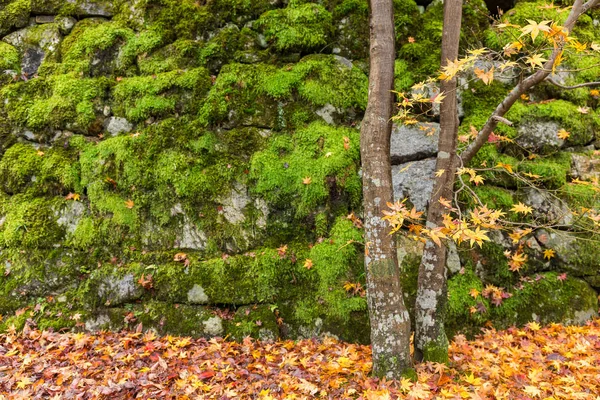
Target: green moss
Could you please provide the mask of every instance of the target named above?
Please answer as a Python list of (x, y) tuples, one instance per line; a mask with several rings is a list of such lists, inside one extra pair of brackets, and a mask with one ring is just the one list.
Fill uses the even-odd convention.
[[(469, 164), (470, 167), (477, 168), (486, 168), (495, 167), (499, 162), (513, 166), (513, 170), (520, 162), (515, 158), (500, 152), (497, 144), (487, 143), (478, 151)], [(492, 185), (509, 189), (516, 188), (518, 184), (517, 180), (504, 170), (500, 168), (496, 168), (486, 171), (482, 171), (481, 175), (484, 177), (486, 185)], [(472, 200), (467, 200), (468, 204)]]
[(207, 91), (210, 84), (210, 79), (205, 68), (197, 68), (187, 71), (174, 71), (148, 76), (128, 78), (122, 80), (114, 89), (115, 111), (116, 115), (123, 115), (133, 122), (142, 121), (152, 116), (158, 117), (167, 115), (175, 112), (186, 113), (194, 113), (199, 107), (198, 103)]
[(226, 321), (225, 328), (228, 337), (235, 340), (242, 340), (248, 336), (265, 340), (271, 340), (279, 338), (279, 329), (274, 312), (277, 306), (267, 305), (257, 305), (253, 306), (246, 306), (238, 308), (232, 320)]
[(205, 6), (194, 0), (148, 0), (134, 5), (134, 12), (143, 18), (130, 18), (132, 5), (126, 1), (121, 7), (121, 12), (116, 15), (114, 19), (118, 24), (129, 25), (139, 30), (143, 28), (154, 31), (161, 36), (164, 44), (170, 43), (178, 39), (195, 40), (205, 34), (214, 24), (219, 24), (215, 21), (216, 15), (209, 7)]
[(471, 268), (465, 268), (465, 274), (456, 274), (448, 280), (448, 300), (446, 306), (446, 314), (445, 327), (447, 336), (452, 337), (459, 332), (474, 334), (478, 332), (481, 325), (487, 321), (487, 313), (478, 312), (474, 313), (470, 313), (470, 307), (478, 307), (482, 310), (489, 310), (491, 305), (487, 299), (480, 296), (476, 298), (470, 295), (471, 289), (475, 289), (480, 292), (483, 290), (484, 285), (477, 275), (473, 272)]
[[(313, 263), (312, 269), (308, 271), (308, 275), (317, 274), (317, 280), (315, 298), (303, 300), (296, 310), (296, 315), (301, 316), (304, 312), (303, 307), (308, 307), (312, 310), (322, 308), (327, 316), (346, 323), (354, 311), (366, 311), (366, 300), (359, 296), (350, 296), (343, 287), (345, 282), (357, 282), (359, 276), (363, 277), (362, 266), (359, 260), (359, 249), (355, 244), (362, 240), (360, 232), (353, 225), (351, 221), (341, 217), (335, 223), (330, 232), (330, 239), (317, 244), (312, 248), (308, 257)], [(316, 306), (317, 303), (323, 307)]]
[(287, 8), (269, 11), (265, 13), (255, 22), (255, 26), (262, 31), (268, 41), (272, 43), (277, 51), (309, 51), (326, 45), (332, 30), (332, 16), (323, 6), (313, 3), (307, 3), (296, 6), (291, 3)]
[(428, 342), (425, 346), (423, 350), (423, 360), (426, 361), (435, 362), (443, 364), (447, 364), (449, 361), (448, 348), (449, 344), (445, 333), (441, 333), (441, 337), (439, 337), (436, 341)]
[(312, 104), (319, 106), (330, 104), (340, 108), (358, 107), (362, 109), (366, 108), (367, 92), (367, 80), (365, 74), (356, 68), (347, 68), (333, 57), (314, 55), (303, 58), (297, 65), (282, 68), (274, 74), (267, 77), (263, 83), (264, 92), (276, 99), (283, 99), (290, 96), (295, 88), (300, 97)]
[(399, 92), (403, 92), (409, 90), (415, 83), (413, 75), (409, 64), (404, 60), (396, 60), (394, 73), (395, 77), (394, 82), (394, 89)]
[(229, 21), (233, 22), (239, 26), (256, 19), (269, 10), (277, 7), (274, 3), (267, 0), (260, 0), (256, 1), (246, 0), (216, 0), (208, 4), (209, 9), (219, 20), (222, 23)]
[(202, 47), (202, 43), (192, 40), (180, 39), (151, 53), (147, 54), (143, 53), (139, 55), (137, 60), (138, 66), (142, 75), (151, 75), (176, 70), (180, 70), (194, 68), (199, 66), (198, 58), (199, 52)]
[(505, 248), (497, 243), (491, 242), (485, 242), (483, 246), (476, 251), (471, 251), (470, 253), (473, 265), (478, 261), (480, 262), (484, 272), (486, 281), (497, 286), (505, 287), (515, 283), (518, 277), (515, 273), (509, 270), (508, 259), (504, 254)]
[(0, 161), (0, 186), (6, 193), (19, 193), (27, 191), (38, 194), (55, 194), (78, 188), (78, 165), (73, 163), (72, 158), (68, 151), (58, 148), (47, 149), (41, 154), (31, 146), (19, 143), (14, 145), (7, 150)]
[(14, 27), (23, 27), (27, 25), (31, 8), (31, 0), (14, 0), (7, 3), (0, 12), (0, 34), (4, 36)]
[(518, 167), (519, 172), (532, 174), (542, 176), (535, 181), (542, 184), (549, 189), (557, 189), (563, 187), (566, 183), (566, 178), (570, 171), (571, 163), (571, 156), (567, 153), (560, 153), (553, 156), (541, 158), (537, 158), (533, 160), (526, 160), (520, 163)]
[(20, 55), (16, 48), (5, 42), (0, 42), (0, 70), (4, 71), (7, 70), (11, 70), (18, 71), (20, 68)]
[[(453, 276), (449, 281), (449, 290), (448, 313), (446, 331), (450, 337), (459, 332), (471, 335), (478, 333), (481, 326), (488, 320), (498, 329), (503, 329), (513, 325), (523, 325), (538, 318), (543, 323), (566, 321), (576, 321), (579, 313), (585, 313), (591, 310), (596, 310), (598, 301), (595, 292), (584, 281), (569, 277), (564, 281), (557, 279), (558, 274), (553, 272), (539, 274), (535, 280), (531, 280), (509, 290), (510, 294), (505, 298), (499, 306), (493, 305), (480, 294), (474, 299), (470, 292), (472, 288), (482, 293), (484, 284), (469, 268), (465, 273)], [(475, 307), (475, 312), (470, 312), (470, 307)]]
[(572, 210), (577, 210), (579, 206), (592, 209), (598, 209), (600, 206), (600, 196), (594, 188), (590, 186), (569, 183), (562, 187), (561, 190), (563, 196)]
[(598, 307), (598, 300), (594, 291), (583, 281), (569, 277), (563, 281), (557, 279), (558, 273), (549, 272), (541, 275), (543, 279), (522, 285), (523, 289), (514, 291), (513, 296), (505, 300), (498, 311), (504, 315), (497, 327), (502, 328), (514, 324), (522, 325), (534, 320), (534, 314), (539, 317), (543, 324), (569, 320), (573, 321), (577, 318), (576, 313), (581, 312), (596, 311)]
[[(297, 131), (293, 136), (279, 135), (271, 138), (268, 148), (254, 155), (251, 162), (250, 177), (257, 181), (253, 189), (255, 193), (262, 196), (269, 202), (275, 205), (288, 205), (295, 208), (298, 217), (306, 216), (319, 205), (330, 202), (331, 191), (335, 190), (348, 197), (351, 205), (358, 205), (361, 187), (357, 174), (357, 163), (359, 156), (359, 134), (356, 130), (332, 127), (319, 123), (314, 123), (308, 127)], [(344, 140), (348, 140), (349, 148), (344, 147)], [(310, 182), (304, 179), (310, 177)]]
[[(85, 19), (76, 25), (70, 35), (61, 44), (62, 62), (59, 68), (63, 73), (75, 71), (79, 73), (95, 76), (102, 75), (116, 71), (123, 73), (132, 62), (133, 50), (138, 48), (142, 51), (142, 43), (151, 48), (151, 46), (142, 42), (146, 35), (138, 39), (133, 31), (115, 22), (106, 22), (95, 19)], [(124, 45), (129, 41), (134, 41), (126, 48), (130, 51), (119, 53), (117, 48)]]
[(208, 336), (205, 332), (205, 327), (203, 323), (213, 317), (211, 311), (205, 307), (192, 306), (166, 303), (154, 301), (150, 301), (140, 306), (130, 306), (120, 313), (123, 314), (132, 312), (137, 319), (131, 323), (135, 326), (138, 323), (142, 323), (146, 329), (152, 328), (163, 334), (168, 333), (183, 336), (199, 337), (200, 336)]
[(12, 123), (35, 130), (46, 128), (64, 129), (68, 125), (71, 129), (80, 131), (89, 130), (99, 132), (102, 128), (99, 118), (98, 105), (106, 95), (109, 84), (106, 78), (81, 79), (76, 73), (54, 75), (47, 78), (40, 78), (5, 86), (0, 93), (6, 104), (5, 108)]
[(478, 186), (473, 189), (477, 196), (483, 204), (487, 205), (488, 208), (495, 209), (499, 209), (504, 211), (508, 211), (514, 204), (514, 193), (508, 190), (488, 185)]
[(200, 120), (204, 125), (226, 123), (231, 126), (255, 126), (269, 128), (294, 128), (292, 122), (316, 118), (315, 114), (305, 109), (297, 110), (301, 106), (294, 102), (301, 102), (314, 107), (329, 104), (342, 109), (353, 107), (365, 109), (367, 96), (367, 77), (358, 68), (346, 68), (332, 56), (313, 55), (303, 58), (299, 63), (278, 69), (269, 65), (249, 65), (230, 63), (222, 69), (199, 113)]
[(590, 143), (594, 138), (594, 131), (600, 130), (600, 119), (592, 109), (588, 114), (583, 114), (578, 111), (578, 107), (574, 104), (563, 100), (558, 100), (549, 102), (533, 104), (526, 107), (513, 107), (507, 115), (508, 119), (515, 123), (523, 123), (527, 121), (556, 121), (563, 128), (569, 131), (570, 135), (566, 142), (566, 146), (581, 146)]
[[(440, 54), (443, 23), (443, 2), (436, 2), (428, 6), (424, 14), (414, 19), (416, 26), (404, 35), (411, 36), (415, 39), (413, 43), (407, 43), (403, 41), (403, 45), (399, 48), (398, 57), (410, 63), (410, 69), (416, 81), (424, 80), (433, 75), (438, 71), (440, 65), (441, 53)], [(469, 0), (463, 6), (463, 15), (461, 35), (461, 48), (482, 47), (476, 38), (482, 32), (490, 26), (487, 17), (488, 13), (485, 3), (480, 0)]]
[(159, 297), (168, 301), (185, 303), (191, 301), (190, 294), (196, 285), (201, 288), (212, 304), (224, 304), (239, 305), (256, 303), (273, 302), (278, 296), (287, 279), (291, 279), (291, 273), (293, 265), (289, 257), (281, 257), (276, 249), (256, 249), (249, 255), (241, 255), (222, 258), (214, 258), (199, 262), (192, 262), (188, 268), (184, 268), (181, 264), (172, 263), (158, 266), (153, 268)]
[(3, 207), (3, 212), (6, 219), (0, 229), (0, 242), (4, 246), (19, 248), (28, 248), (49, 247), (60, 242), (64, 234), (63, 230), (56, 224), (56, 218), (52, 209), (52, 199), (46, 199), (42, 197), (32, 197), (19, 194), (11, 197), (9, 204)]

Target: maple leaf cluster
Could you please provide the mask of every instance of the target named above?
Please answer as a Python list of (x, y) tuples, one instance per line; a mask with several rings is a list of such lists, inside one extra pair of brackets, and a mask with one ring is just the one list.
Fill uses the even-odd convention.
[(571, 399), (598, 400), (600, 374), (600, 320), (578, 327), (572, 327), (555, 324), (543, 328), (536, 322), (531, 322), (521, 329), (511, 328), (505, 331), (488, 330), (474, 341), (467, 341), (463, 335), (456, 336), (449, 349), (450, 366), (429, 362), (417, 366), (417, 379), (393, 381), (369, 377), (372, 367), (370, 347), (340, 342), (334, 339), (266, 342), (245, 338), (242, 343), (215, 338), (209, 340), (170, 336), (158, 337), (152, 331), (90, 334), (82, 333), (58, 333), (26, 329), (21, 334), (12, 329), (0, 337), (0, 398), (23, 399), (125, 399), (130, 398), (225, 399), (306, 399), (310, 398), (375, 400), (394, 399)]

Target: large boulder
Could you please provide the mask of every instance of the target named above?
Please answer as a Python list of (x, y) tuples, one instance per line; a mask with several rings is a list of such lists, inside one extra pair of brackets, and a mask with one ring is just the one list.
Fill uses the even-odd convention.
[(411, 161), (420, 160), (436, 156), (438, 150), (439, 132), (439, 123), (420, 123), (415, 125), (393, 125), (391, 137), (391, 144), (390, 151), (391, 161), (393, 165), (402, 164)]
[(566, 226), (570, 226), (573, 222), (573, 215), (564, 201), (548, 192), (532, 187), (529, 187), (522, 189), (521, 194), (523, 198), (523, 202), (533, 208), (533, 214), (536, 219), (545, 221), (553, 225), (557, 224)]
[(407, 198), (408, 198), (418, 211), (424, 211), (427, 207), (430, 196), (433, 189), (436, 158), (427, 158), (427, 159), (411, 162), (399, 165), (392, 166), (392, 179), (395, 202)]
[(572, 157), (571, 168), (571, 175), (573, 178), (577, 178), (581, 180), (589, 180), (596, 179), (600, 178), (600, 159), (590, 157), (583, 154), (578, 154), (574, 153), (570, 156)]
[(27, 78), (34, 76), (47, 56), (57, 51), (62, 40), (62, 36), (58, 24), (43, 24), (30, 26), (7, 35), (2, 40), (18, 49), (21, 54), (21, 73)]
[(565, 141), (557, 136), (561, 126), (556, 122), (552, 121), (537, 121), (527, 121), (521, 124), (518, 128), (518, 136), (515, 140), (517, 144), (525, 149), (535, 153), (540, 153), (545, 154), (557, 151), (559, 149), (564, 145)]

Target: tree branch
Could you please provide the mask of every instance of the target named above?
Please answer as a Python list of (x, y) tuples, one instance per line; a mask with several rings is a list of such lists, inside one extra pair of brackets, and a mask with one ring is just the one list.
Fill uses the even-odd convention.
[(588, 82), (575, 85), (571, 86), (568, 86), (560, 84), (549, 77), (548, 76), (545, 80), (552, 84), (560, 88), (567, 90), (577, 89), (577, 88), (593, 86), (600, 86), (600, 81), (594, 82)]
[[(510, 109), (515, 102), (527, 91), (532, 87), (546, 79), (549, 75), (556, 59), (563, 50), (565, 45), (564, 41), (559, 43), (542, 69), (538, 70), (515, 86), (497, 107), (479, 132), (475, 139), (460, 155), (464, 164), (468, 163), (487, 141), (489, 136), (496, 127), (499, 121), (498, 117), (502, 118)], [(599, 4), (600, 0), (589, 0), (585, 3), (581, 0), (575, 0), (570, 13), (564, 25), (565, 29), (570, 32), (578, 19), (582, 14)]]

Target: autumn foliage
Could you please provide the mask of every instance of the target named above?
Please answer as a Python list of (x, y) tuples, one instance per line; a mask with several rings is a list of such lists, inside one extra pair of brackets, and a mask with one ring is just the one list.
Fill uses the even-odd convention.
[(500, 332), (490, 329), (474, 341), (467, 341), (464, 336), (456, 336), (450, 347), (450, 367), (432, 362), (417, 366), (418, 380), (387, 381), (371, 377), (371, 347), (339, 342), (333, 339), (274, 342), (262, 342), (247, 338), (241, 343), (217, 339), (195, 339), (169, 336), (159, 337), (151, 332), (94, 333), (56, 333), (25, 329), (22, 333), (12, 331), (0, 336), (0, 399), (130, 399), (305, 399), (310, 398), (345, 399), (600, 399), (600, 319), (581, 327), (562, 326), (556, 323), (542, 329), (535, 321), (521, 329), (513, 328)]

